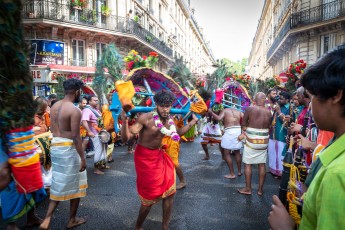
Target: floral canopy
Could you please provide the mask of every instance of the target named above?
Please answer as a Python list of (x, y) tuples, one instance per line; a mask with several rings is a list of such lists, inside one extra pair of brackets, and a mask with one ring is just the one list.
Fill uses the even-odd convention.
[(153, 93), (163, 90), (171, 91), (177, 98), (173, 104), (173, 108), (182, 108), (188, 103), (189, 99), (188, 95), (184, 92), (182, 88), (169, 76), (155, 70), (151, 68), (144, 67), (142, 68), (138, 68), (131, 71), (124, 80), (127, 81), (132, 80), (134, 87), (145, 87), (145, 78), (150, 88)]
[(236, 104), (240, 105), (241, 106), (241, 110), (244, 111), (251, 103), (251, 98), (247, 90), (243, 85), (236, 81), (232, 79), (228, 79), (223, 85), (223, 89), (225, 92), (225, 98), (227, 95), (231, 95), (232, 98), (235, 98), (235, 102), (237, 102)]

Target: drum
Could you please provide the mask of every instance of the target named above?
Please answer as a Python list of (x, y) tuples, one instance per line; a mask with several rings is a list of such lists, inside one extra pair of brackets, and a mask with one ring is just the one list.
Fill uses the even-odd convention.
[(40, 159), (41, 165), (46, 169), (44, 170), (49, 170), (51, 167), (50, 145), (51, 143), (52, 135), (50, 132), (46, 132), (35, 136), (35, 145), (37, 148), (36, 152), (40, 155)]
[(110, 139), (110, 135), (109, 132), (108, 132), (105, 130), (101, 130), (98, 135), (98, 136), (100, 139), (100, 140), (103, 144), (107, 144), (108, 143)]

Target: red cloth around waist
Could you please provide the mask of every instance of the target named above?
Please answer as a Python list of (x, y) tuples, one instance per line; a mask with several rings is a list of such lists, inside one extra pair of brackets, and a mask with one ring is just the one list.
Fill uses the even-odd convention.
[(137, 175), (137, 189), (142, 201), (143, 205), (150, 205), (157, 202), (160, 198), (164, 198), (171, 195), (176, 192), (175, 175), (175, 169), (173, 163), (166, 153), (161, 149), (149, 149), (138, 144), (135, 151), (134, 155), (135, 167)]

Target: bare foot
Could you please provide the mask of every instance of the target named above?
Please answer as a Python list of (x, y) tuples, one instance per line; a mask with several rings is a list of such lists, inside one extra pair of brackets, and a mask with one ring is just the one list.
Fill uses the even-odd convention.
[(176, 187), (177, 191), (178, 190), (186, 187), (186, 183), (184, 182), (180, 182)]
[(251, 195), (251, 190), (246, 188), (241, 188), (243, 189), (238, 189), (238, 192), (241, 194), (247, 195)]
[(77, 217), (73, 219), (75, 220), (70, 220), (67, 226), (67, 229), (73, 228), (82, 224), (86, 223), (86, 219), (82, 218), (83, 217), (77, 218)]
[(201, 160), (209, 160), (211, 158), (209, 157), (205, 157)]
[(110, 169), (110, 166), (104, 165), (100, 168), (103, 169)]
[(260, 196), (264, 195), (263, 194), (263, 191), (259, 191), (256, 193)]
[(46, 219), (48, 218), (44, 219), (40, 226), (39, 227), (40, 230), (46, 230), (50, 229), (50, 218)]
[(242, 176), (242, 173), (240, 172), (238, 172), (238, 176)]
[(235, 175), (227, 174), (229, 175), (224, 175), (224, 178), (229, 179), (234, 179), (237, 177)]
[(103, 172), (102, 171), (98, 169), (94, 169), (94, 173), (98, 175), (102, 175), (105, 173)]

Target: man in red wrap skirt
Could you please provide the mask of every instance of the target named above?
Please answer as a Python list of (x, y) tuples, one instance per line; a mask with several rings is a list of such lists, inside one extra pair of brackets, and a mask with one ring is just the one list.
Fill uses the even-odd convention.
[(121, 116), (123, 123), (121, 131), (122, 142), (125, 143), (139, 133), (138, 143), (134, 153), (135, 168), (137, 175), (137, 190), (142, 203), (140, 209), (136, 224), (135, 229), (141, 229), (142, 225), (150, 210), (152, 205), (163, 199), (163, 229), (168, 229), (173, 203), (173, 196), (176, 191), (176, 180), (174, 164), (162, 147), (162, 140), (164, 136), (170, 136), (173, 140), (178, 141), (180, 136), (188, 131), (198, 120), (193, 113), (193, 119), (188, 125), (176, 130), (176, 128), (169, 113), (175, 99), (175, 95), (168, 91), (160, 91), (154, 95), (154, 101), (157, 107), (153, 112), (142, 114), (138, 117), (137, 121), (129, 129), (128, 123), (127, 111), (122, 111)]

